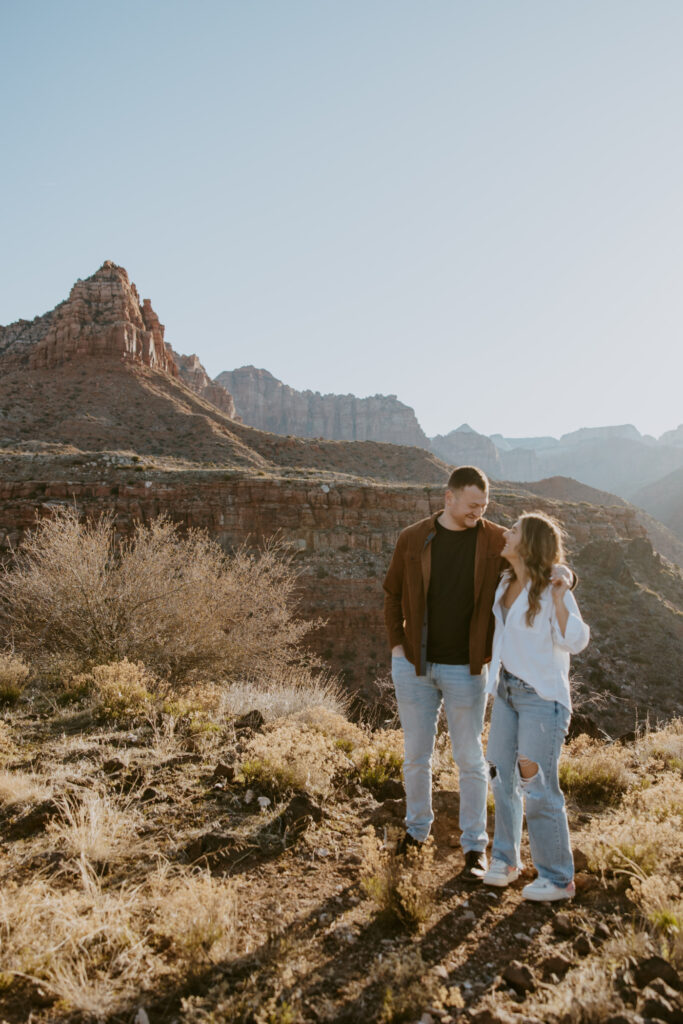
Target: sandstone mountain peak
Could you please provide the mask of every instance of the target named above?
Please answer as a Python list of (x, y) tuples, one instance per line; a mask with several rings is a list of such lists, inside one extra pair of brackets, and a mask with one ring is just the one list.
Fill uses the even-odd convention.
[(50, 368), (91, 356), (107, 357), (133, 361), (178, 376), (178, 370), (164, 343), (164, 329), (148, 298), (141, 302), (136, 286), (130, 281), (126, 270), (108, 259), (92, 276), (76, 281), (68, 298), (51, 311), (31, 321), (21, 320), (6, 327), (0, 327), (0, 354), (13, 363), (33, 369)]

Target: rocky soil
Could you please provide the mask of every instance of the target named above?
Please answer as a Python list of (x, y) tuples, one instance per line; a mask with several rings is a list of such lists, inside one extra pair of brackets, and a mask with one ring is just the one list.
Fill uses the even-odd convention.
[[(392, 828), (399, 828), (405, 806), (395, 766), (383, 781), (364, 770), (353, 749), (372, 751), (376, 763), (400, 747), (400, 735), (365, 733), (336, 716), (307, 709), (311, 752), (301, 746), (301, 715), (265, 723), (259, 712), (229, 716), (215, 711), (206, 719), (161, 715), (155, 720), (96, 726), (84, 705), (59, 710), (35, 693), (3, 718), (2, 761), (12, 774), (0, 773), (1, 814), (0, 877), (7, 902), (0, 909), (4, 940), (0, 961), (0, 1015), (6, 1024), (86, 1021), (262, 1024), (469, 1021), (481, 1024), (679, 1021), (683, 1013), (680, 967), (672, 944), (648, 922), (629, 885), (640, 869), (615, 870), (598, 839), (619, 812), (603, 801), (568, 800), (577, 871), (577, 898), (569, 904), (530, 904), (521, 898), (521, 888), (533, 875), (525, 846), (527, 869), (519, 882), (504, 890), (468, 885), (460, 879), (457, 778), (442, 735), (438, 743), (434, 789), (436, 817), (431, 848), (408, 865), (411, 888), (401, 911), (384, 910), (372, 895), (385, 867), (397, 864), (391, 849)], [(674, 821), (683, 811), (681, 732), (671, 731), (614, 751), (612, 763), (631, 772), (616, 803), (640, 787), (667, 784)], [(260, 737), (275, 745), (277, 735), (289, 736), (296, 757), (312, 756), (331, 785), (309, 784), (273, 791), (273, 771), (245, 781), (244, 766)], [(70, 961), (51, 973), (60, 956), (53, 917), (71, 901), (85, 918), (78, 985)], [(43, 909), (31, 922), (46, 957), (23, 971), (33, 939), (17, 947), (19, 909), (8, 923), (8, 907), (33, 904), (38, 886)], [(74, 829), (76, 807), (96, 807), (85, 794), (98, 794), (101, 847), (94, 853), (90, 838)], [(215, 919), (178, 900), (178, 879), (190, 893), (199, 884), (227, 916)], [(657, 868), (667, 881), (683, 868), (680, 849), (669, 849)], [(115, 938), (124, 918), (131, 948), (123, 959)], [(89, 915), (103, 914), (107, 908), (109, 932), (100, 939)], [(146, 886), (161, 877), (160, 902), (149, 902)], [(114, 836), (112, 809), (124, 817), (124, 831)], [(138, 917), (127, 893), (148, 910)], [(180, 940), (197, 930), (195, 946)], [(232, 899), (230, 914), (217, 898)], [(196, 727), (201, 720), (213, 722), (211, 730)]]

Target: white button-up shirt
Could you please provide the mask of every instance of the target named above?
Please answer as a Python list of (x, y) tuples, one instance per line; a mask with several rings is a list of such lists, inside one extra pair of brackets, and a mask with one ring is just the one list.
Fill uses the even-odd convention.
[(529, 582), (508, 610), (503, 622), (502, 602), (511, 574), (505, 573), (497, 589), (494, 602), (495, 628), (491, 661), (486, 692), (494, 694), (501, 666), (534, 688), (541, 698), (557, 701), (571, 710), (569, 679), (570, 654), (577, 654), (587, 646), (590, 636), (589, 628), (582, 618), (572, 591), (565, 591), (564, 601), (569, 613), (564, 636), (559, 627), (550, 586), (540, 594), (540, 608), (531, 627), (526, 622)]

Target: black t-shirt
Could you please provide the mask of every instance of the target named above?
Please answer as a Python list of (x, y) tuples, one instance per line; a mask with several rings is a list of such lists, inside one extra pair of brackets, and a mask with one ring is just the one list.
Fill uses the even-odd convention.
[(478, 527), (461, 530), (448, 530), (436, 521), (436, 535), (431, 543), (431, 572), (427, 600), (428, 619), (427, 660), (434, 663), (463, 665), (469, 663), (469, 640), (470, 622), (474, 607), (474, 565)]

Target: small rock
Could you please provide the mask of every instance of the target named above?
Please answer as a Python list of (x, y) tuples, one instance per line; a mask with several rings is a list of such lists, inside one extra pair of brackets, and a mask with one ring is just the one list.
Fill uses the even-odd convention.
[(26, 838), (42, 830), (53, 817), (59, 813), (60, 809), (56, 802), (50, 798), (35, 805), (13, 821), (8, 831), (11, 838)]
[(320, 822), (323, 817), (322, 809), (312, 798), (305, 794), (298, 794), (292, 798), (279, 818), (287, 831), (296, 836), (304, 832), (311, 822)]
[(576, 952), (581, 956), (587, 956), (592, 952), (593, 948), (592, 944), (589, 938), (586, 934), (580, 934), (575, 940), (573, 945)]
[(559, 978), (563, 977), (572, 965), (571, 961), (565, 957), (559, 954), (553, 954), (544, 959), (541, 965), (544, 971), (550, 974), (554, 974)]
[(665, 1024), (681, 1024), (683, 1020), (683, 1012), (675, 1007), (668, 999), (647, 987), (643, 992), (638, 1004), (638, 1011), (647, 1019), (665, 1022)]
[(605, 922), (599, 921), (595, 927), (593, 936), (595, 941), (602, 942), (610, 938), (612, 934), (609, 928)]
[(553, 930), (556, 935), (565, 936), (570, 936), (574, 935), (576, 930), (568, 914), (563, 912), (561, 912), (556, 914), (553, 920), (552, 925)]
[(270, 798), (265, 796), (259, 796), (257, 799), (261, 811), (265, 811), (271, 804)]
[(139, 1008), (134, 1019), (134, 1024), (150, 1024), (148, 1015), (146, 1011), (143, 1007), (139, 1007)]
[(235, 775), (235, 770), (233, 765), (230, 765), (219, 762), (214, 770), (212, 777), (214, 780), (224, 779), (230, 782), (234, 781)]
[(244, 795), (243, 799), (245, 804), (250, 804), (254, 799), (255, 795), (252, 789), (248, 789)]
[(529, 966), (513, 959), (507, 966), (502, 974), (502, 979), (518, 993), (524, 993), (533, 990), (536, 986), (536, 980), (533, 972)]
[(575, 872), (584, 872), (588, 870), (588, 859), (585, 853), (578, 848), (573, 850), (573, 856)]
[(143, 803), (151, 802), (160, 798), (159, 791), (154, 788), (155, 787), (147, 786), (140, 796), (140, 802)]
[(434, 1024), (434, 1019), (430, 1013), (425, 1012), (420, 1019), (419, 1024)]
[(401, 781), (394, 779), (387, 779), (381, 787), (377, 795), (379, 800), (402, 800), (404, 796), (404, 787)]
[(437, 964), (433, 969), (433, 973), (445, 980), (448, 980), (449, 976), (449, 971), (441, 964)]
[(681, 990), (681, 981), (676, 971), (669, 962), (658, 956), (653, 956), (639, 962), (634, 969), (634, 978), (636, 985), (640, 988), (644, 988), (657, 978), (661, 978), (669, 985), (676, 990)]
[(449, 848), (457, 848), (459, 845), (459, 839), (456, 835), (452, 835), (449, 839)]
[(494, 1010), (487, 1008), (473, 1015), (470, 1019), (472, 1024), (518, 1024), (519, 1018), (503, 1009), (498, 1008)]
[(254, 709), (236, 720), (233, 724), (236, 731), (250, 729), (256, 732), (262, 731), (265, 721), (264, 717), (258, 709)]

